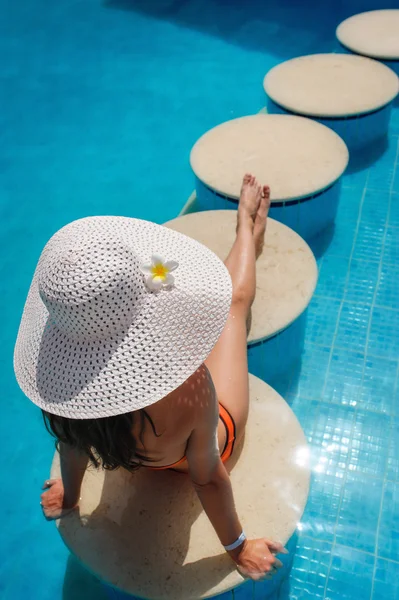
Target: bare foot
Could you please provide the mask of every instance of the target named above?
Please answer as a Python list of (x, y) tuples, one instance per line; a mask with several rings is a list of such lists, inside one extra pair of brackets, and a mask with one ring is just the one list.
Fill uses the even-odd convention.
[(260, 256), (262, 252), (264, 243), (264, 239), (268, 214), (270, 206), (270, 188), (267, 186), (263, 186), (262, 190), (261, 199), (260, 203), (258, 207), (254, 222), (254, 229), (253, 231), (255, 247), (256, 259)]
[(255, 221), (262, 198), (262, 190), (255, 177), (249, 174), (246, 174), (243, 179), (238, 209), (238, 224), (243, 220), (251, 219), (253, 226), (255, 225)]

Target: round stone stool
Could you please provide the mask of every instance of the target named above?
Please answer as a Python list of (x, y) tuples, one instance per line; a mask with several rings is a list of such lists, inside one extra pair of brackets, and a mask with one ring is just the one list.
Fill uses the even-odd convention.
[(350, 151), (358, 151), (378, 142), (387, 135), (392, 104), (399, 91), (399, 79), (392, 70), (378, 62), (364, 57), (347, 54), (319, 54), (296, 58), (280, 64), (269, 71), (264, 80), (264, 88), (268, 97), (268, 112), (279, 114), (297, 114), (310, 117), (331, 128), (342, 137)]
[[(90, 469), (86, 472), (83, 482), (79, 509), (57, 522), (58, 530), (70, 551), (111, 590), (110, 597), (121, 599), (136, 595), (142, 598), (158, 600), (185, 600), (207, 598), (238, 587), (243, 581), (234, 564), (225, 552), (201, 506), (191, 483), (186, 475), (169, 471), (155, 472), (143, 469), (132, 474), (122, 469), (113, 472)], [(237, 510), (248, 537), (268, 537), (285, 543), (290, 539), (302, 514), (307, 498), (309, 482), (308, 449), (304, 434), (291, 409), (275, 391), (259, 379), (250, 376), (250, 410), (245, 439), (226, 465), (231, 476)], [(51, 477), (59, 476), (59, 458), (57, 452), (53, 462)], [(273, 591), (276, 583), (272, 580), (267, 582), (269, 591)]]
[(337, 29), (336, 34), (339, 41), (343, 46), (352, 52), (376, 59), (381, 60), (391, 68), (399, 75), (399, 9), (392, 9), (390, 10), (376, 10), (358, 14), (347, 19), (340, 24)]
[(204, 134), (193, 147), (190, 160), (192, 168), (196, 176), (196, 210), (227, 209), (237, 208), (243, 175), (248, 172), (256, 176), (261, 184), (270, 184), (272, 204), (269, 215), (292, 228), (307, 241), (322, 231), (334, 221), (339, 199), (339, 180), (348, 163), (348, 151), (342, 140), (330, 129), (309, 119), (293, 116), (259, 114), (232, 120), (222, 124)]
[[(305, 324), (305, 311), (311, 299), (316, 286), (318, 273), (315, 259), (311, 250), (304, 240), (291, 229), (272, 219), (268, 219), (264, 249), (257, 262), (257, 287), (255, 300), (253, 304), (248, 340), (248, 351), (249, 371), (266, 381), (272, 383), (291, 368), (300, 358), (303, 347)], [(191, 237), (204, 244), (213, 251), (223, 260), (227, 257), (234, 241), (237, 215), (236, 211), (219, 210), (187, 214), (167, 223), (166, 226)]]

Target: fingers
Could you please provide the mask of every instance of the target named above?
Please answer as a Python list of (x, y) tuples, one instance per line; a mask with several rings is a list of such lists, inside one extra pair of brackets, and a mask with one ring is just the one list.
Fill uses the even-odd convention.
[(287, 549), (279, 542), (272, 541), (268, 539), (265, 538), (265, 542), (269, 549), (273, 554), (287, 554), (289, 553)]

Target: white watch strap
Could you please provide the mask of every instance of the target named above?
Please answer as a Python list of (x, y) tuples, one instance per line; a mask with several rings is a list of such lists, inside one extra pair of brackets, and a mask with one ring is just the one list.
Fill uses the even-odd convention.
[(234, 550), (238, 547), (246, 540), (246, 536), (244, 532), (242, 532), (235, 542), (232, 543), (232, 544), (225, 546), (224, 547), (226, 551), (230, 551)]

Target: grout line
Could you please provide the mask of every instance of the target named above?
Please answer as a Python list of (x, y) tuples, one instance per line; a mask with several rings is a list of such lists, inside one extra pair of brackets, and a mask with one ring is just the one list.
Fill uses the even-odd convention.
[[(347, 409), (351, 409), (355, 411), (357, 405), (343, 404), (341, 403), (322, 400), (321, 402), (325, 404), (324, 405), (333, 407)], [(376, 416), (385, 416), (390, 418), (390, 419), (395, 417), (395, 414), (391, 413), (384, 412), (366, 408), (359, 406), (362, 412), (369, 413)], [(300, 394), (299, 398), (309, 402), (315, 402), (319, 401), (318, 398)]]
[[(391, 563), (399, 565), (399, 561), (393, 559), (389, 559), (378, 555), (377, 553), (373, 553), (368, 551), (344, 544), (339, 543), (338, 545), (342, 547), (350, 549), (360, 553), (387, 561)], [(309, 534), (302, 534), (304, 535), (301, 537), (313, 539), (312, 540), (320, 543), (332, 545), (330, 541), (313, 536)]]
[[(386, 216), (382, 241), (378, 262), (378, 267), (377, 280), (371, 303), (366, 304), (370, 309), (367, 327), (361, 382), (355, 398), (359, 398), (364, 382), (366, 367), (366, 359), (368, 352), (372, 317), (376, 302), (377, 292), (382, 270), (382, 262), (389, 223), (391, 200), (392, 202), (393, 189), (399, 153), (399, 139), (398, 142), (394, 170), (391, 183), (387, 214)], [(367, 194), (370, 168), (367, 173), (360, 204), (356, 228), (345, 281), (342, 299), (338, 299), (340, 303), (332, 342), (330, 348), (330, 354), (321, 399), (323, 400), (330, 371), (332, 354), (335, 348), (337, 333), (341, 316), (343, 304), (346, 298), (351, 269), (351, 265), (354, 258), (354, 251), (360, 225), (365, 196)], [(334, 550), (337, 544), (337, 526), (342, 505), (345, 487), (348, 475), (348, 466), (346, 463), (342, 486), (334, 529), (334, 535), (331, 547), (331, 554), (324, 588), (323, 595), (324, 599), (327, 593), (329, 577), (331, 573)], [(348, 446), (349, 450), (352, 446), (355, 430), (355, 424), (359, 409), (359, 401), (354, 409), (352, 427)], [(376, 564), (376, 556), (374, 553), (374, 566), (372, 582), (372, 588), (370, 592), (370, 598), (372, 598), (374, 587)], [(385, 481), (388, 467), (388, 454), (387, 457), (383, 481)], [(378, 535), (379, 529), (377, 528), (375, 540), (375, 550), (378, 545)], [(399, 364), (397, 361), (396, 376), (396, 384), (399, 371)], [(317, 414), (316, 427), (320, 418), (320, 407)], [(383, 497), (382, 491), (379, 519), (381, 516), (381, 512)], [(391, 413), (390, 418), (391, 425), (390, 430), (392, 430), (393, 417)], [(366, 258), (363, 262), (369, 262)], [(373, 190), (372, 185), (369, 190)]]
[[(328, 364), (327, 363), (326, 375), (322, 392), (322, 396), (324, 396), (328, 377), (330, 369), (332, 356), (335, 345), (336, 340), (344, 301), (350, 275), (350, 268), (353, 257), (355, 247), (361, 219), (361, 215), (364, 201), (367, 189), (367, 185), (365, 185), (359, 207), (358, 217), (353, 240), (351, 253), (348, 262), (348, 267), (344, 287), (342, 299), (340, 302), (340, 306), (338, 312), (335, 330), (333, 336), (332, 342), (330, 348), (330, 354)], [(368, 174), (367, 177), (368, 180)]]
[[(375, 551), (376, 557), (378, 556), (380, 527), (381, 523), (383, 508), (384, 497), (386, 485), (389, 460), (389, 444), (393, 430), (393, 416), (391, 416), (390, 423), (388, 446), (388, 451), (386, 461), (384, 474), (382, 491), (380, 503), (380, 507), (377, 524), (376, 532), (375, 547)], [(377, 566), (377, 560), (375, 560), (373, 574), (372, 579), (371, 598), (373, 597), (374, 589), (375, 578)], [(399, 371), (399, 364), (396, 371), (395, 385), (394, 388), (394, 398), (398, 387)]]
[[(350, 350), (349, 352), (353, 353), (357, 353), (364, 354), (368, 358), (373, 358), (385, 360), (393, 362), (398, 362), (399, 358), (395, 358), (393, 357), (380, 354), (374, 354), (366, 353), (366, 350)], [(306, 346), (308, 344), (328, 350), (331, 347), (327, 344), (321, 344), (317, 342), (311, 340), (306, 341)], [(344, 350), (348, 351), (346, 346), (340, 346), (340, 345), (333, 348), (339, 350)]]
[(394, 193), (394, 185), (396, 174), (397, 168), (399, 161), (399, 138), (397, 144), (397, 149), (395, 159), (393, 170), (391, 185), (389, 190), (391, 195)]
[[(363, 361), (361, 381), (355, 398), (359, 399), (364, 384), (366, 369), (366, 358), (372, 358), (374, 355), (368, 353), (372, 317), (374, 309), (378, 305), (376, 301), (379, 281), (381, 276), (383, 256), (387, 237), (387, 229), (389, 225), (391, 203), (393, 199), (393, 188), (399, 152), (399, 141), (398, 141), (394, 172), (393, 172), (390, 191), (387, 190), (389, 197), (385, 222), (381, 224), (383, 231), (378, 259), (354, 258), (355, 247), (361, 224), (372, 225), (372, 222), (361, 221), (365, 197), (368, 190), (373, 190), (372, 186), (368, 187), (368, 182), (370, 178), (370, 170), (367, 171), (358, 213), (350, 256), (335, 254), (330, 255), (332, 259), (339, 257), (348, 261), (347, 271), (341, 297), (324, 297), (315, 292), (315, 297), (338, 301), (339, 307), (331, 344), (318, 344), (310, 340), (305, 340), (306, 344), (322, 347), (330, 351), (322, 393), (313, 399), (348, 410), (350, 406), (324, 401), (327, 383), (331, 367), (332, 354), (337, 347), (337, 335), (344, 302), (366, 307), (370, 309), (364, 350), (360, 353), (364, 356)], [(347, 300), (350, 274), (353, 261), (366, 264), (373, 262), (378, 268), (375, 287), (371, 302), (364, 303), (356, 301)], [(346, 464), (342, 481), (342, 486), (334, 529), (334, 536), (332, 542), (328, 542), (331, 546), (331, 554), (324, 589), (323, 597), (326, 597), (332, 566), (334, 550), (337, 544), (337, 526), (344, 496), (344, 490), (349, 472), (348, 464)], [(355, 425), (357, 416), (361, 407), (359, 401), (352, 411), (352, 422), (348, 445), (349, 452), (352, 447), (355, 433)], [(315, 433), (321, 418), (321, 410), (319, 406), (315, 416), (309, 437), (314, 441)], [(390, 426), (390, 431), (392, 435), (394, 415), (393, 417), (393, 408), (388, 414), (366, 409), (366, 412), (377, 415), (382, 414), (389, 418)], [(384, 356), (375, 356), (396, 363), (396, 385), (399, 371), (399, 364), (398, 359)], [(372, 585), (374, 588), (374, 583), (377, 553), (365, 553), (375, 557)], [(388, 454), (385, 465), (385, 472), (382, 479), (383, 485), (387, 479), (388, 463)], [(377, 552), (379, 530), (379, 523), (375, 536), (375, 549)], [(368, 478), (381, 481), (381, 477), (367, 474)], [(318, 448), (308, 441), (311, 451)], [(382, 492), (379, 518), (381, 518), (381, 512), (383, 497)], [(296, 396), (306, 399), (306, 395), (300, 393)], [(325, 255), (319, 266), (320, 270), (327, 255)], [(346, 189), (353, 189), (358, 187), (348, 185)], [(385, 307), (389, 310), (396, 310), (389, 307)], [(365, 552), (354, 548), (352, 549), (361, 552)], [(358, 354), (359, 350), (352, 350)], [(373, 588), (369, 596), (372, 597)]]
[[(356, 258), (352, 259), (357, 262), (369, 264), (371, 262), (377, 264), (379, 261), (379, 259), (365, 258), (356, 257)], [(326, 255), (325, 258), (329, 258), (336, 259), (338, 258), (347, 260), (349, 262), (350, 258), (350, 254), (349, 256), (347, 256), (343, 254), (336, 254), (332, 253)], [(396, 265), (395, 261), (394, 263), (387, 263), (389, 264), (397, 266)], [(389, 227), (391, 227), (390, 224)]]
[[(334, 349), (344, 301), (350, 275), (350, 268), (354, 253), (356, 242), (361, 220), (361, 215), (367, 190), (367, 183), (369, 176), (369, 172), (367, 172), (366, 181), (364, 186), (359, 208), (358, 217), (356, 225), (350, 257), (349, 256), (347, 275), (345, 281), (343, 296), (338, 313), (334, 334), (330, 349), (329, 361), (327, 366), (323, 389), (322, 392), (322, 398), (325, 395), (326, 387), (331, 365), (332, 356)], [(334, 549), (336, 545), (336, 531), (340, 512), (342, 504), (345, 485), (347, 477), (347, 465), (345, 468), (341, 491), (338, 506), (337, 515), (334, 527), (334, 535), (333, 539), (330, 559), (326, 579), (323, 594), (323, 598), (325, 598), (327, 592), (327, 588), (332, 566)], [(349, 446), (350, 448), (354, 433), (354, 427), (356, 415), (356, 408), (353, 417), (351, 433), (349, 441)], [(360, 387), (357, 394), (360, 394)]]
[[(337, 301), (341, 301), (345, 303), (349, 303), (352, 305), (356, 305), (364, 307), (371, 307), (371, 302), (363, 302), (360, 300), (353, 300), (351, 299), (347, 300), (342, 297), (342, 298), (335, 296), (325, 296), (321, 294), (317, 294), (316, 291), (313, 296), (323, 300), (327, 300), (329, 301), (333, 300)], [(399, 308), (392, 308), (392, 306), (385, 305), (383, 304), (379, 304), (375, 303), (375, 307), (382, 308), (388, 310), (392, 312), (399, 312)]]
[[(370, 337), (371, 325), (377, 296), (378, 288), (381, 276), (383, 258), (386, 240), (389, 219), (391, 198), (390, 196), (388, 204), (388, 207), (381, 247), (380, 257), (377, 276), (377, 284), (374, 291), (373, 298), (371, 303), (366, 336), (365, 347), (365, 358), (368, 354), (368, 352)], [(370, 594), (370, 599), (372, 598), (374, 587), (374, 582), (376, 567), (376, 560), (375, 558), (372, 580), (372, 584)], [(366, 360), (364, 360), (363, 367), (362, 378), (359, 391), (363, 388), (365, 374)], [(339, 509), (336, 523), (338, 523), (339, 512), (341, 508), (343, 492), (347, 480), (347, 476), (346, 474), (343, 487)], [(380, 505), (379, 521), (380, 520), (382, 505), (384, 490), (384, 484), (383, 483)], [(375, 543), (374, 547), (376, 551), (378, 544), (378, 524), (375, 534)], [(359, 407), (357, 407), (355, 414), (355, 422), (358, 413)], [(388, 457), (387, 455), (385, 469), (385, 476), (387, 468)], [(334, 543), (336, 542), (336, 532), (335, 530)], [(397, 381), (398, 368), (397, 366), (396, 377)], [(350, 440), (353, 441), (353, 435)], [(392, 423), (392, 415), (390, 418)]]

